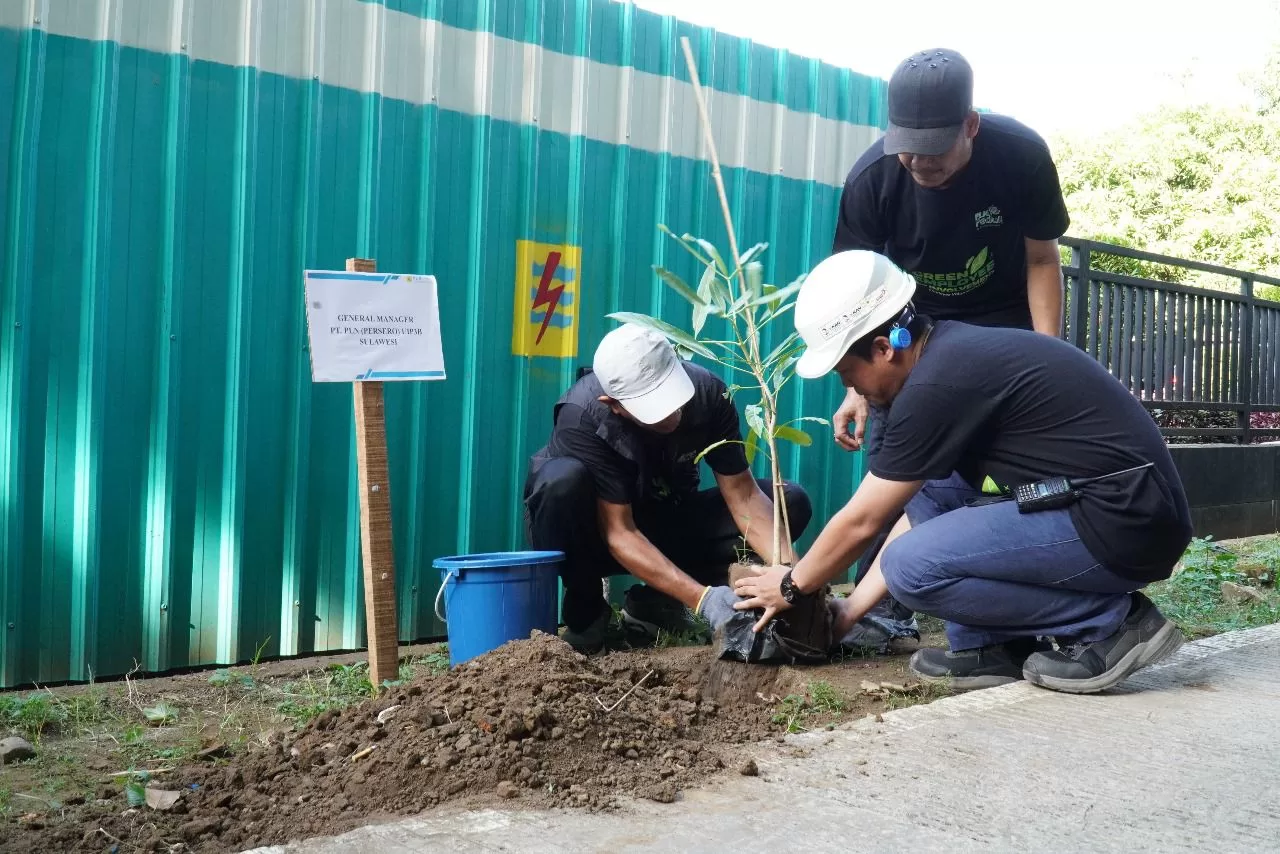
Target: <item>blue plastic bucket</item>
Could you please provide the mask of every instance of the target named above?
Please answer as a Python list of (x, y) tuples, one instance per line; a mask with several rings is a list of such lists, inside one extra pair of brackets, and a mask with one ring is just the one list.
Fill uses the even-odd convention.
[[(558, 623), (558, 571), (565, 554), (560, 551), (526, 551), (467, 555), (437, 558), (432, 566), (441, 570), (441, 586), (436, 599), (436, 615), (446, 623), (451, 666), (456, 666), (512, 640), (528, 638), (533, 629), (555, 635)], [(442, 598), (445, 606), (444, 614), (440, 610)]]

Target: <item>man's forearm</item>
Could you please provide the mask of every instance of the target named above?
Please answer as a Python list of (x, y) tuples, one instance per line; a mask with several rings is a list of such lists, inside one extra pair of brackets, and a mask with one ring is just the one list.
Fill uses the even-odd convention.
[(624, 531), (610, 536), (608, 544), (611, 555), (634, 576), (646, 584), (676, 598), (690, 608), (695, 608), (706, 586), (695, 581), (667, 558), (648, 538), (638, 531)]
[(1028, 298), (1033, 327), (1037, 332), (1055, 337), (1061, 334), (1062, 325), (1064, 288), (1061, 267), (1057, 262), (1050, 264), (1032, 264), (1028, 266)]

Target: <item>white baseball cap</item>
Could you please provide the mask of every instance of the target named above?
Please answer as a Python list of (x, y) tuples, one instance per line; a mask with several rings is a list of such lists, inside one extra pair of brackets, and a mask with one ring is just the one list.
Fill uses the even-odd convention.
[(912, 299), (916, 286), (914, 279), (882, 254), (864, 250), (848, 250), (828, 257), (818, 264), (807, 276), (797, 296), (794, 323), (807, 348), (796, 364), (796, 372), (803, 378), (818, 378), (831, 371), (849, 350), (852, 344), (897, 315)]
[(693, 398), (694, 386), (673, 347), (663, 335), (640, 325), (628, 323), (608, 333), (596, 349), (593, 368), (605, 394), (617, 400), (638, 422), (655, 425), (669, 416)]

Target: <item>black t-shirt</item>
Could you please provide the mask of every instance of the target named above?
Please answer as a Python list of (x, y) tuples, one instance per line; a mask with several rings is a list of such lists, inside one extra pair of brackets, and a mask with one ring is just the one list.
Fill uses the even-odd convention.
[[(580, 379), (556, 405), (553, 432), (542, 456), (570, 457), (583, 461), (592, 474), (599, 500), (619, 504), (634, 504), (651, 502), (677, 502), (699, 489), (699, 474), (694, 460), (706, 448), (719, 441), (742, 442), (737, 410), (725, 396), (728, 387), (718, 377), (700, 366), (685, 362), (683, 366), (695, 386), (694, 398), (683, 409), (681, 423), (675, 432), (661, 436), (613, 413), (597, 399), (603, 392), (594, 373)], [(709, 452), (704, 459), (714, 472), (724, 475), (738, 474), (749, 468), (742, 444), (724, 444)]]
[(1154, 467), (1082, 487), (1083, 496), (1069, 509), (1080, 538), (1092, 555), (1118, 573), (1144, 581), (1167, 577), (1192, 536), (1189, 510), (1180, 478), (1158, 428), (1139, 402), (1091, 356), (1060, 340), (1024, 330), (984, 328), (957, 322), (938, 322), (927, 340), (923, 354), (889, 408), (882, 445), (870, 468), (876, 477), (896, 481), (943, 479), (956, 472), (977, 488), (987, 476), (1004, 489), (1050, 477), (1086, 478), (1154, 462)]
[(1031, 129), (1008, 117), (983, 113), (969, 165), (943, 190), (920, 187), (896, 156), (885, 156), (881, 138), (856, 161), (845, 182), (834, 241), (834, 252), (858, 248), (883, 253), (915, 278), (918, 286), (915, 301), (918, 310), (937, 319), (956, 319), (979, 325), (1032, 328), (1027, 291), (1025, 238), (1048, 240), (1060, 238), (1070, 225), (1056, 169), (1045, 141)]

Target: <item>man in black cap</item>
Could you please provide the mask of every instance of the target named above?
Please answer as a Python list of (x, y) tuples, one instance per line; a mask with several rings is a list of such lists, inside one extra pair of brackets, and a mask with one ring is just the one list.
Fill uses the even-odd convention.
[[(1057, 240), (1070, 225), (1056, 170), (1046, 143), (1036, 132), (1012, 118), (973, 110), (973, 71), (964, 57), (952, 49), (930, 49), (913, 54), (898, 65), (888, 84), (888, 132), (861, 156), (845, 179), (832, 252), (859, 249), (882, 253), (913, 276), (917, 284), (915, 310), (936, 320), (957, 320), (980, 326), (1032, 329), (1055, 337), (1060, 334), (1063, 311), (1063, 282)], [(852, 388), (833, 417), (836, 442), (849, 451), (865, 447), (869, 462), (877, 452), (884, 413), (873, 410)], [(882, 543), (883, 537), (863, 557), (859, 578)], [(910, 614), (899, 607), (895, 616), (905, 620)]]

